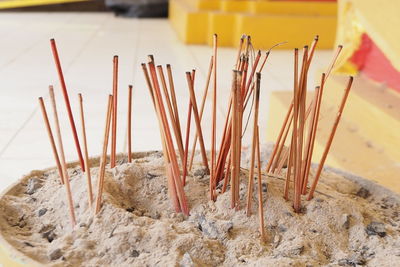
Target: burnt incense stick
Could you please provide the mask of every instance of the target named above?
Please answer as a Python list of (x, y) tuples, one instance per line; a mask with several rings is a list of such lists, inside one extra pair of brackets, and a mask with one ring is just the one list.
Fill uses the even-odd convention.
[[(173, 174), (172, 167), (168, 150), (166, 143), (164, 129), (160, 116), (160, 108), (157, 101), (155, 99), (153, 86), (150, 80), (149, 74), (147, 69), (146, 64), (142, 63), (142, 67), (145, 77), (149, 92), (151, 97), (158, 121), (161, 141), (163, 152), (163, 156), (165, 165), (168, 184), (168, 190), (171, 200), (171, 201), (174, 206), (176, 212), (182, 212), (179, 200), (177, 194), (175, 179)], [(154, 62), (153, 61), (153, 57), (149, 55), (150, 63)]]
[(313, 197), (313, 195), (320, 177), (324, 164), (328, 154), (335, 134), (346, 103), (349, 93), (353, 82), (353, 78), (351, 75), (350, 77), (342, 99), (337, 115), (330, 134), (329, 138), (325, 147), (325, 149), (321, 159), (316, 173), (308, 195), (307, 200), (311, 200)]
[(338, 45), (337, 49), (336, 50), (333, 58), (326, 72), (325, 80), (327, 80), (330, 75), (331, 72), (337, 60), (337, 58), (338, 58), (343, 47), (342, 45)]
[(58, 143), (58, 149), (60, 153), (61, 163), (64, 181), (64, 185), (66, 190), (67, 200), (69, 210), (69, 214), (71, 222), (72, 227), (76, 226), (76, 221), (74, 207), (68, 172), (67, 171), (67, 166), (64, 151), (61, 133), (60, 127), (57, 110), (53, 87), (51, 85), (49, 88), (50, 97), (53, 109), (56, 131)]
[[(186, 183), (186, 177), (188, 172), (188, 168), (187, 164), (189, 147), (190, 130), (191, 126), (191, 122), (192, 106), (190, 98), (189, 100), (188, 111), (186, 129), (186, 130), (185, 151), (183, 169), (183, 184), (185, 187)], [(195, 70), (192, 70), (191, 79), (191, 81), (194, 87), (195, 74)]]
[(64, 184), (63, 172), (62, 169), (57, 150), (56, 145), (54, 139), (49, 121), (44, 102), (42, 97), (39, 97), (39, 103), (41, 108), (42, 114), (48, 135), (52, 150), (54, 158), (56, 163), (60, 178), (61, 183)]
[(264, 223), (263, 201), (262, 185), (261, 160), (260, 146), (259, 129), (258, 125), (257, 124), (256, 133), (256, 145), (257, 165), (258, 175), (257, 179), (258, 185), (258, 205), (259, 225), (260, 237), (262, 242), (265, 242), (266, 240), (265, 228)]
[(74, 140), (80, 163), (81, 167), (83, 171), (85, 170), (83, 157), (82, 154), (79, 141), (75, 124), (71, 107), (67, 90), (60, 61), (57, 49), (55, 40), (51, 38), (50, 42), (53, 55), (57, 71), (59, 78), (62, 91), (67, 110), (69, 120), (73, 135)]
[(246, 36), (244, 35), (242, 35), (240, 39), (236, 60), (235, 69), (238, 70), (239, 70), (239, 66), (241, 53), (244, 42), (244, 40)]
[(90, 209), (92, 207), (93, 199), (92, 186), (90, 169), (90, 165), (88, 149), (87, 142), (86, 132), (84, 115), (83, 102), (83, 98), (81, 94), (78, 94), (79, 103), (80, 107), (81, 127), (82, 127), (82, 135), (84, 147), (85, 167), (86, 178), (87, 182), (88, 194), (88, 201)]
[(177, 160), (170, 130), (163, 102), (155, 68), (154, 64), (154, 60), (152, 56), (149, 56), (149, 61), (148, 65), (150, 70), (150, 74), (152, 79), (154, 88), (153, 87), (154, 98), (157, 104), (159, 116), (158, 117), (161, 122), (163, 129), (165, 140), (169, 158), (172, 165), (172, 170), (177, 194), (182, 212), (186, 215), (190, 213), (187, 204), (185, 193), (184, 193), (182, 181), (180, 176), (179, 167)]
[(117, 118), (118, 108), (117, 104), (118, 100), (118, 56), (114, 56), (113, 59), (113, 101), (112, 122), (111, 143), (111, 151), (110, 168), (114, 168), (116, 164), (116, 145), (117, 123)]
[[(211, 56), (209, 68), (206, 81), (205, 89), (204, 89), (202, 101), (200, 109), (200, 121), (202, 121), (203, 114), (207, 97), (208, 93), (209, 83), (210, 83), (211, 75), (213, 68), (213, 56)], [(196, 132), (192, 147), (191, 154), (189, 162), (189, 166), (188, 169), (191, 170), (192, 168), (194, 156), (198, 138), (197, 132)]]
[(97, 193), (95, 205), (95, 214), (96, 214), (101, 210), (102, 194), (104, 185), (105, 171), (107, 160), (107, 152), (111, 120), (113, 109), (113, 96), (109, 94), (108, 99), (108, 103), (106, 117), (104, 135), (102, 153), (99, 169), (98, 180)]
[(128, 87), (128, 124), (127, 129), (128, 147), (128, 162), (131, 163), (132, 163), (132, 132), (131, 134), (132, 128), (132, 93), (133, 87), (134, 86), (130, 85)]
[[(280, 173), (284, 163), (285, 161), (286, 163), (288, 155), (285, 151), (285, 155), (281, 157), (281, 154), (288, 135), (291, 124), (293, 120), (293, 115), (292, 113), (288, 126), (285, 131), (282, 141), (279, 146), (274, 163), (271, 170), (272, 173)], [(306, 122), (312, 109), (313, 103), (313, 102), (308, 106), (305, 117), (305, 120)]]
[(176, 123), (178, 128), (178, 132), (181, 134), (180, 139), (181, 137), (181, 142), (183, 142), (181, 127), (180, 122), (179, 115), (176, 98), (175, 89), (173, 78), (171, 65), (169, 64), (166, 65), (168, 78), (169, 83), (169, 87), (171, 95), (171, 98), (174, 110), (175, 118)]
[(293, 147), (294, 161), (293, 163), (294, 167), (294, 188), (295, 188), (294, 192), (295, 196), (294, 201), (294, 208), (296, 212), (300, 209), (300, 205), (299, 201), (296, 197), (296, 196), (298, 189), (298, 168), (299, 168), (298, 164), (297, 141), (298, 119), (299, 95), (298, 90), (299, 92), (298, 71), (298, 50), (296, 47), (295, 51), (294, 68), (294, 109), (293, 132), (293, 144), (292, 149)]
[(236, 142), (237, 137), (238, 109), (238, 90), (240, 90), (237, 85), (238, 75), (239, 71), (233, 71), (232, 88), (232, 114), (231, 118), (232, 124), (231, 130), (232, 132), (231, 137), (231, 147), (230, 151), (231, 155), (230, 157), (232, 162), (231, 165), (231, 208), (235, 208), (237, 204), (236, 196), (237, 178), (238, 173), (237, 168), (238, 170), (237, 161), (237, 149)]
[(290, 117), (293, 118), (292, 111), (293, 113), (293, 106), (294, 104), (293, 99), (290, 105), (279, 133), (269, 160), (266, 169), (266, 173), (269, 173), (273, 162), (274, 162), (275, 156), (280, 145), (281, 140), (288, 123), (288, 121)]
[(318, 43), (319, 37), (320, 36), (316, 35), (311, 45), (307, 61), (307, 68), (309, 68), (311, 62), (314, 54), (317, 43)]
[[(250, 163), (251, 165), (248, 180), (247, 205), (246, 213), (248, 217), (249, 216), (251, 215), (252, 195), (253, 194), (254, 172), (255, 157), (256, 149), (258, 124), (259, 106), (260, 86), (261, 74), (257, 72), (256, 77), (256, 91), (254, 95), (255, 101), (254, 113), (253, 124), (253, 135), (252, 142), (251, 159)], [(260, 165), (258, 165), (258, 168), (260, 168)], [(260, 175), (259, 178), (261, 177)]]
[(199, 137), (200, 146), (203, 164), (206, 169), (206, 173), (210, 173), (210, 170), (208, 165), (208, 161), (205, 148), (204, 142), (201, 125), (197, 106), (195, 93), (194, 91), (193, 84), (191, 78), (191, 74), (190, 72), (186, 72), (186, 76), (189, 90), (192, 108), (192, 111), (194, 119), (196, 126), (197, 133)]
[(185, 151), (183, 169), (183, 185), (187, 184), (186, 183), (186, 178), (188, 170), (187, 163), (188, 153), (189, 145), (190, 131), (191, 123), (192, 105), (190, 100), (189, 99), (188, 110), (186, 128), (186, 134), (185, 139), (186, 137), (185, 144)]
[(176, 116), (175, 116), (170, 97), (169, 96), (164, 74), (163, 69), (161, 65), (158, 65), (157, 68), (160, 79), (164, 94), (166, 104), (169, 114), (170, 120), (174, 134), (176, 143), (177, 144), (180, 157), (183, 166), (184, 158), (184, 148), (183, 146), (181, 133), (179, 132), (179, 128), (176, 121)]
[[(211, 166), (210, 185), (212, 184), (215, 177), (215, 172), (216, 172), (215, 168), (216, 162), (216, 122), (217, 124), (216, 119), (217, 91), (217, 49), (218, 41), (217, 34), (214, 34), (213, 39), (213, 87), (212, 110), (212, 116), (211, 139)], [(210, 199), (213, 200), (214, 198), (213, 188), (210, 188)]]
[(325, 75), (324, 73), (322, 74), (321, 83), (318, 92), (317, 104), (316, 109), (314, 116), (314, 123), (312, 129), (310, 145), (309, 152), (309, 156), (306, 163), (305, 172), (305, 179), (303, 183), (302, 192), (302, 194), (306, 194), (306, 192), (308, 181), (311, 164), (316, 135), (316, 133), (319, 121), (320, 108), (321, 106), (322, 96), (324, 88), (325, 79)]

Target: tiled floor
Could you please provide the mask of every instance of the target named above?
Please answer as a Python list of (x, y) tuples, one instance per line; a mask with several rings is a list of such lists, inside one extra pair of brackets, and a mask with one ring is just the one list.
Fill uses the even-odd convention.
[[(135, 151), (160, 148), (158, 126), (140, 66), (148, 54), (153, 54), (157, 64), (172, 64), (181, 114), (181, 122), (185, 125), (188, 100), (188, 95), (184, 73), (193, 68), (197, 68), (196, 90), (200, 100), (211, 53), (211, 48), (203, 46), (186, 46), (179, 41), (166, 19), (132, 19), (116, 18), (112, 14), (58, 13), (0, 13), (0, 190), (31, 170), (44, 168), (54, 165), (49, 143), (36, 98), (43, 95), (49, 109), (47, 85), (54, 84), (60, 113), (67, 160), (72, 161), (77, 158), (69, 125), (50, 48), (49, 39), (56, 38), (77, 126), (80, 134), (77, 92), (83, 93), (86, 113), (87, 131), (90, 155), (100, 154), (104, 123), (106, 99), (112, 88), (112, 55), (119, 55), (119, 126), (117, 149), (125, 152), (126, 109), (127, 84), (134, 84), (133, 117), (133, 147)], [(268, 95), (271, 90), (290, 90), (292, 85), (292, 51), (273, 51), (263, 72), (262, 80), (261, 109), (260, 119), (262, 138), (265, 131), (268, 108)], [(229, 93), (231, 72), (236, 53), (236, 49), (220, 48), (218, 56), (218, 121), (222, 124)], [(313, 73), (327, 66), (331, 51), (318, 51), (310, 73), (310, 84), (314, 84)], [(205, 138), (208, 145), (210, 138), (210, 123), (204, 123)], [(209, 105), (203, 121), (209, 121), (210, 117)]]

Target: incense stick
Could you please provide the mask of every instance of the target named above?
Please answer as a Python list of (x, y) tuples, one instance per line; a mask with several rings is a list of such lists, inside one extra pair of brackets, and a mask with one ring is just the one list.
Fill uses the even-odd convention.
[(102, 154), (99, 169), (98, 180), (97, 193), (95, 205), (95, 214), (96, 214), (101, 210), (102, 195), (104, 184), (105, 171), (107, 159), (107, 153), (108, 143), (110, 128), (111, 120), (113, 109), (113, 96), (109, 94), (108, 99), (108, 103), (106, 117), (104, 134), (103, 145)]
[(128, 87), (128, 124), (127, 129), (128, 147), (128, 162), (131, 163), (132, 163), (132, 138), (131, 134), (132, 122), (132, 91), (133, 87), (134, 86), (130, 85)]
[(258, 179), (257, 178), (258, 186), (258, 201), (259, 201), (258, 205), (259, 225), (259, 229), (261, 237), (261, 242), (265, 242), (266, 239), (264, 225), (264, 220), (263, 203), (262, 182), (261, 183), (262, 178), (261, 169), (261, 160), (259, 131), (259, 127), (257, 124), (256, 131), (256, 149), (257, 159)]
[[(183, 169), (183, 183), (184, 187), (186, 183), (186, 178), (188, 170), (187, 163), (189, 147), (190, 130), (191, 126), (191, 122), (192, 106), (191, 100), (189, 99), (188, 111), (187, 120), (185, 147), (185, 151)], [(195, 70), (192, 70), (191, 81), (194, 86), (195, 74)]]
[(184, 151), (181, 134), (179, 131), (179, 128), (176, 121), (176, 117), (174, 113), (171, 101), (169, 95), (166, 83), (164, 74), (163, 69), (161, 65), (158, 65), (157, 68), (164, 94), (166, 104), (168, 109), (170, 120), (174, 134), (180, 157), (182, 163), (183, 165), (184, 159)]
[[(202, 121), (203, 114), (207, 97), (208, 93), (208, 91), (211, 75), (213, 68), (213, 56), (211, 56), (210, 63), (207, 76), (205, 88), (204, 89), (202, 101), (200, 109), (200, 121)], [(195, 151), (196, 146), (198, 138), (197, 132), (196, 132), (192, 147), (191, 154), (189, 162), (189, 170), (193, 169), (192, 168)]]
[[(217, 47), (218, 43), (217, 34), (214, 34), (213, 39), (213, 90), (212, 113), (212, 118), (211, 141), (211, 165), (210, 186), (215, 178), (216, 152), (216, 118), (217, 88)], [(210, 199), (212, 200), (214, 199), (213, 192), (213, 188), (210, 188)]]
[(60, 178), (61, 183), (64, 184), (63, 172), (62, 169), (57, 150), (56, 145), (54, 139), (49, 121), (44, 102), (42, 97), (39, 97), (39, 103), (41, 108), (42, 114), (50, 142), (54, 158), (56, 163)]
[(167, 69), (167, 73), (169, 82), (169, 87), (171, 95), (171, 98), (174, 110), (176, 124), (178, 128), (178, 132), (180, 133), (180, 137), (181, 141), (179, 142), (183, 142), (182, 133), (180, 123), (179, 115), (176, 98), (175, 89), (173, 80), (172, 69), (170, 64), (168, 64), (166, 65)]
[[(252, 145), (251, 156), (251, 160), (250, 164), (251, 164), (248, 180), (247, 205), (246, 213), (248, 217), (249, 216), (251, 215), (251, 209), (252, 201), (253, 187), (254, 171), (255, 157), (256, 149), (258, 124), (259, 106), (260, 86), (261, 74), (257, 72), (256, 77), (256, 92), (254, 95), (255, 101), (253, 125), (253, 136)], [(258, 168), (260, 168), (260, 165), (258, 165)], [(260, 180), (260, 175), (259, 178)]]
[(61, 65), (57, 49), (55, 40), (51, 38), (50, 42), (53, 55), (60, 82), (61, 87), (63, 95), (67, 110), (69, 120), (73, 135), (74, 140), (80, 163), (81, 167), (83, 171), (85, 170), (83, 157), (82, 154), (79, 141), (75, 124), (72, 111), (70, 104), (69, 98), (65, 82)]
[(154, 87), (153, 89), (154, 97), (157, 103), (159, 116), (158, 117), (161, 121), (168, 153), (172, 166), (172, 170), (174, 178), (174, 182), (176, 187), (177, 194), (182, 212), (186, 215), (190, 213), (187, 205), (186, 198), (183, 188), (182, 182), (180, 176), (179, 168), (173, 144), (172, 137), (169, 126), (164, 106), (162, 101), (161, 92), (158, 82), (156, 71), (155, 69), (153, 57), (149, 55), (149, 66), (150, 72)]
[(74, 207), (68, 172), (67, 171), (67, 165), (66, 163), (64, 151), (62, 139), (60, 127), (57, 111), (56, 102), (54, 94), (54, 91), (52, 86), (50, 86), (49, 89), (50, 97), (52, 104), (56, 129), (57, 136), (58, 142), (58, 148), (60, 153), (61, 163), (64, 181), (64, 185), (66, 190), (67, 200), (69, 209), (69, 213), (72, 227), (76, 226), (76, 221)]
[(196, 126), (197, 133), (199, 137), (201, 152), (204, 167), (206, 168), (206, 173), (210, 173), (210, 170), (208, 165), (208, 161), (204, 144), (204, 141), (201, 126), (198, 110), (197, 106), (195, 93), (194, 91), (193, 84), (191, 80), (191, 76), (190, 72), (186, 72), (186, 76), (189, 90), (193, 114)]
[[(150, 80), (149, 74), (147, 69), (146, 64), (142, 63), (142, 67), (145, 77), (148, 89), (151, 97), (158, 121), (159, 125), (160, 137), (163, 151), (163, 155), (165, 166), (167, 176), (168, 186), (168, 191), (176, 212), (181, 212), (181, 206), (178, 198), (177, 193), (176, 185), (169, 154), (165, 139), (165, 133), (161, 118), (160, 117), (160, 109), (158, 103), (155, 99), (153, 86)], [(149, 58), (151, 63), (153, 62), (153, 58), (150, 54)], [(155, 64), (150, 64), (153, 65)]]
[(330, 135), (320, 162), (313, 182), (309, 192), (307, 200), (312, 200), (313, 196), (316, 186), (318, 182), (326, 159), (332, 143), (335, 134), (341, 117), (353, 82), (353, 78), (354, 77), (350, 76), (349, 80), (342, 99), (336, 118), (331, 131)]
[(93, 199), (92, 186), (90, 169), (90, 165), (88, 153), (88, 149), (87, 142), (85, 124), (84, 114), (83, 103), (83, 99), (81, 94), (78, 94), (79, 102), (80, 106), (81, 128), (82, 126), (82, 135), (84, 147), (85, 167), (86, 178), (87, 182), (88, 192), (88, 201), (90, 209), (92, 207)]
[(117, 119), (118, 107), (117, 109), (118, 95), (118, 56), (114, 56), (113, 59), (113, 101), (112, 122), (111, 143), (111, 153), (110, 168), (114, 168), (116, 164), (116, 149)]

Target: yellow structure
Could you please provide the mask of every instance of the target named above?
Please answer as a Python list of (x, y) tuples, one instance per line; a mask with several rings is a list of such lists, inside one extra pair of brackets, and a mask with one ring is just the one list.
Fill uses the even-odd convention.
[(219, 45), (224, 46), (235, 46), (239, 43), (239, 39), (242, 34), (251, 35), (255, 48), (267, 49), (280, 42), (287, 41), (286, 45), (279, 47), (284, 49), (301, 47), (316, 35), (320, 35), (319, 48), (332, 48), (335, 39), (336, 25), (336, 2), (307, 2), (238, 0), (169, 0), (169, 18), (180, 39), (189, 44), (211, 44), (213, 33), (219, 34)]
[(400, 72), (400, 51), (398, 48), (400, 41), (400, 31), (398, 30), (400, 26), (400, 16), (398, 16), (398, 10), (400, 10), (400, 1), (387, 1), (345, 0), (340, 0), (338, 5), (338, 27), (336, 43), (344, 45), (342, 55), (339, 59), (337, 66), (339, 71), (350, 74), (354, 74), (358, 72), (357, 68), (348, 60), (360, 46), (362, 33), (366, 33), (382, 51), (387, 58), (396, 70)]

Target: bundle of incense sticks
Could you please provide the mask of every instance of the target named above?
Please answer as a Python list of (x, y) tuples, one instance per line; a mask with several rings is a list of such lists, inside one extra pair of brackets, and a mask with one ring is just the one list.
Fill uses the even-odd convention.
[[(171, 64), (166, 64), (167, 78), (162, 65), (156, 66), (153, 55), (148, 55), (148, 64), (142, 63), (142, 68), (148, 89), (158, 121), (169, 194), (175, 210), (189, 216), (189, 209), (184, 190), (188, 174), (192, 167), (195, 149), (199, 146), (203, 167), (210, 176), (209, 185), (209, 198), (215, 201), (220, 193), (225, 193), (230, 186), (231, 194), (231, 207), (237, 210), (241, 208), (239, 190), (241, 182), (241, 164), (242, 138), (252, 114), (253, 120), (250, 168), (248, 174), (247, 185), (246, 212), (249, 217), (252, 212), (254, 181), (257, 175), (258, 199), (258, 210), (261, 238), (265, 240), (262, 186), (262, 170), (260, 154), (259, 117), (261, 82), (261, 74), (271, 50), (267, 51), (263, 59), (261, 51), (254, 52), (250, 36), (241, 36), (232, 77), (232, 83), (226, 116), (219, 145), (216, 139), (218, 126), (216, 118), (217, 88), (217, 53), (218, 35), (213, 35), (213, 50), (199, 110), (195, 89), (195, 69), (185, 74), (189, 98), (185, 139), (183, 138)], [(304, 46), (301, 60), (299, 60), (299, 49), (294, 49), (293, 96), (265, 171), (269, 175), (279, 175), (287, 163), (286, 180), (284, 186), (284, 198), (289, 199), (290, 182), (293, 181), (293, 208), (298, 213), (301, 208), (301, 196), (308, 192), (308, 200), (312, 199), (346, 102), (353, 81), (350, 77), (323, 155), (309, 190), (309, 180), (312, 157), (317, 132), (322, 96), (326, 82), (343, 47), (339, 46), (326, 72), (322, 74), (320, 84), (315, 87), (315, 92), (311, 103), (306, 107), (308, 73), (318, 41), (317, 35), (310, 46)], [(103, 146), (97, 183), (97, 195), (93, 197), (83, 104), (83, 96), (79, 93), (80, 113), (84, 150), (82, 154), (55, 40), (51, 39), (51, 46), (56, 66), (81, 167), (86, 174), (89, 207), (95, 200), (94, 210), (96, 214), (101, 210), (102, 197), (107, 161), (107, 150), (111, 131), (110, 169), (116, 166), (116, 141), (118, 105), (118, 56), (113, 57), (113, 72), (112, 95), (108, 96)], [(65, 185), (72, 226), (76, 222), (72, 196), (57, 113), (53, 88), (49, 87), (54, 114), (58, 144), (57, 148), (50, 125), (43, 98), (39, 98), (41, 110), (60, 177), (60, 182)], [(210, 159), (208, 159), (201, 122), (203, 116), (211, 79), (212, 77), (212, 113)], [(128, 86), (128, 124), (127, 128), (128, 146), (128, 162), (132, 162), (131, 126), (132, 114), (132, 85)], [(190, 134), (192, 117), (195, 125), (195, 134), (189, 159)], [(218, 189), (222, 182), (222, 190)]]

